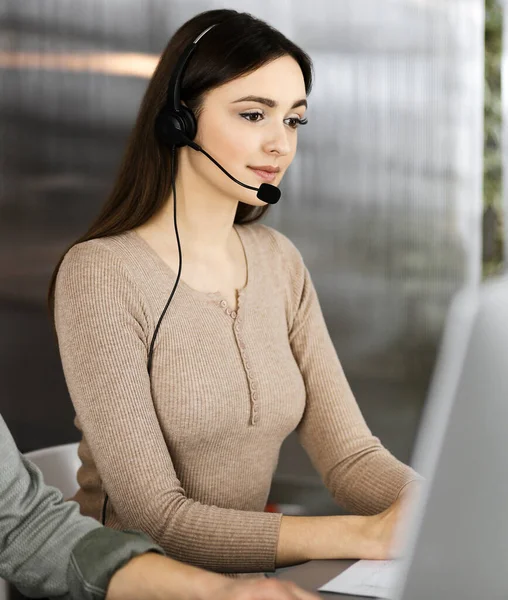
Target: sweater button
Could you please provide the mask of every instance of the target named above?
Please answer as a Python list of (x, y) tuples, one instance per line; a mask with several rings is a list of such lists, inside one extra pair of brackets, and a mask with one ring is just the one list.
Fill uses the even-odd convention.
[(223, 299), (220, 303), (220, 305), (224, 308), (228, 307), (227, 306), (227, 302), (224, 300)]
[(236, 318), (237, 314), (236, 311), (232, 311), (231, 313), (231, 317), (234, 318)]
[(228, 308), (226, 308), (226, 313), (229, 315), (231, 315), (231, 310)]

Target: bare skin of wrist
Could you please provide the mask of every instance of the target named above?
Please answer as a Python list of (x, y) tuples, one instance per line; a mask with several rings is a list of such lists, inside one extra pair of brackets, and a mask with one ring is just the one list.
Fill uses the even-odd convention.
[(147, 553), (130, 560), (126, 565), (117, 571), (111, 579), (107, 591), (106, 600), (174, 600), (317, 600), (317, 596), (304, 591), (291, 583), (269, 579), (232, 580), (216, 573), (208, 572), (198, 568), (178, 562), (154, 553)]
[(345, 516), (299, 517), (282, 516), (276, 559), (276, 567), (283, 567), (317, 559), (350, 559), (362, 557), (370, 552), (369, 545), (369, 517), (349, 515)]

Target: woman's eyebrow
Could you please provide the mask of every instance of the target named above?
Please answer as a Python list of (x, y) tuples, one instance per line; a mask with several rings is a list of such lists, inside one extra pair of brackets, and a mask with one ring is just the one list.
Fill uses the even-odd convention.
[[(255, 102), (266, 105), (271, 108), (277, 107), (278, 103), (274, 100), (268, 98), (251, 95), (250, 96), (246, 96), (236, 100), (231, 103), (237, 103), (246, 101)], [(308, 103), (307, 105), (307, 101), (305, 98), (298, 100), (292, 105), (293, 109), (304, 105), (307, 109)]]

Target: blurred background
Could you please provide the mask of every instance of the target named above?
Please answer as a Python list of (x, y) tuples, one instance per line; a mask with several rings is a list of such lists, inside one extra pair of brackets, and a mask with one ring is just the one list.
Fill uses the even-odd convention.
[[(371, 429), (399, 459), (409, 461), (450, 300), (459, 287), (478, 285), (482, 278), (504, 269), (504, 235), (501, 142), (502, 9), (492, 0), (392, 0), (265, 0), (232, 0), (227, 6), (265, 19), (309, 52), (315, 64), (315, 87), (309, 99), (309, 125), (300, 131), (299, 152), (283, 183), (283, 201), (271, 210), (266, 222), (289, 236), (302, 251), (318, 291), (329, 330), (353, 390)], [(200, 11), (224, 7), (224, 2), (188, 0), (4, 0), (0, 9), (0, 375), (1, 379), (0, 410), (22, 451), (79, 440), (46, 305), (46, 292), (52, 270), (65, 248), (84, 232), (108, 194), (147, 82), (168, 39), (183, 22)], [(273, 507), (296, 513), (327, 514), (339, 512), (294, 436), (289, 436), (283, 447), (270, 498)]]

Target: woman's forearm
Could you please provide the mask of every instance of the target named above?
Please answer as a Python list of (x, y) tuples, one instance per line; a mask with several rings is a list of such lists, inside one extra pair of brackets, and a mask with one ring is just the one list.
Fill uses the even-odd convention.
[(368, 550), (369, 541), (368, 532), (370, 522), (369, 517), (345, 515), (347, 516), (302, 517), (284, 516), (282, 518), (276, 557), (277, 568), (296, 564), (315, 559), (337, 559), (358, 558)]

